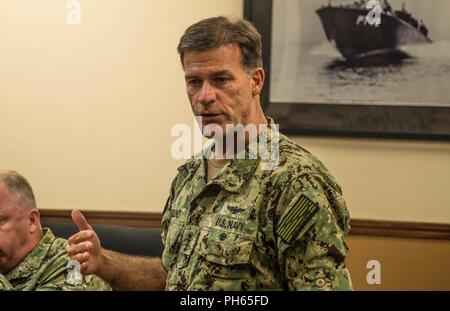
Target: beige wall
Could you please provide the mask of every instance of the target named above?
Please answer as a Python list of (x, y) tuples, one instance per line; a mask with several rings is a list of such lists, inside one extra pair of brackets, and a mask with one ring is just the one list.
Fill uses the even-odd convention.
[(173, 138), (170, 134), (171, 127), (178, 122), (192, 123), (189, 104), (184, 89), (184, 79), (176, 49), (179, 38), (187, 26), (203, 18), (223, 14), (242, 17), (243, 5), (242, 0), (166, 0), (162, 1), (144, 0), (109, 0), (81, 1), (81, 25), (66, 24), (66, 1), (42, 0), (16, 0), (0, 2), (0, 169), (16, 169), (31, 180), (41, 207), (55, 209), (69, 209), (73, 208), (106, 210), (161, 211), (177, 167), (182, 163), (171, 159), (170, 149)]
[[(65, 1), (39, 0), (1, 1), (0, 18), (0, 154), (0, 169), (17, 169), (31, 180), (41, 207), (53, 209), (67, 209), (76, 208), (96, 210), (161, 211), (177, 166), (183, 162), (171, 159), (170, 147), (175, 138), (170, 135), (171, 127), (178, 122), (192, 123), (189, 105), (184, 92), (183, 75), (175, 49), (180, 36), (188, 25), (204, 17), (221, 14), (242, 16), (242, 0), (203, 0), (187, 1), (109, 0), (81, 1), (82, 8), (81, 25), (67, 25)], [(450, 143), (356, 139), (298, 138), (294, 139), (321, 158), (338, 179), (343, 187), (352, 216), (359, 218), (406, 220), (450, 223)]]

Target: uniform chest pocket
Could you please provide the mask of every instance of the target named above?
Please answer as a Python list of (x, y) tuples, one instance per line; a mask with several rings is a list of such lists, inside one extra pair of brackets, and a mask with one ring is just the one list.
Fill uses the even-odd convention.
[(229, 279), (241, 279), (250, 277), (251, 269), (252, 271), (251, 260), (251, 255), (253, 250), (254, 238), (237, 234), (233, 234), (226, 232), (222, 232), (219, 230), (211, 230), (207, 237), (203, 238), (198, 249), (199, 253), (205, 260), (204, 262), (206, 266), (207, 273), (217, 277)]

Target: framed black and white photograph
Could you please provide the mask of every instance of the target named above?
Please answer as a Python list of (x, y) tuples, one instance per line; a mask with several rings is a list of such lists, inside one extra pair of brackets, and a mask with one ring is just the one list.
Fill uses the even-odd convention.
[(407, 138), (418, 139), (450, 139), (450, 1), (443, 0), (246, 0), (245, 5), (245, 17), (253, 22), (262, 35), (264, 64), (267, 77), (262, 100), (267, 115), (274, 117), (284, 132), (295, 134)]

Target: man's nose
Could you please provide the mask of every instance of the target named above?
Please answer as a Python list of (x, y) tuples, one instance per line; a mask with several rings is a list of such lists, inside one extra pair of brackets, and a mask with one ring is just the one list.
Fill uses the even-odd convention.
[(198, 103), (205, 105), (213, 103), (216, 99), (216, 95), (214, 87), (209, 84), (208, 82), (204, 82), (201, 89), (199, 91)]

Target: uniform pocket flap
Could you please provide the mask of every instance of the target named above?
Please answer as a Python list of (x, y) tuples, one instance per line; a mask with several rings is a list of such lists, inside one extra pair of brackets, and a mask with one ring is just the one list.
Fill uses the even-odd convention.
[[(235, 243), (231, 243), (229, 238), (223, 241), (215, 238), (215, 233), (208, 236), (206, 243), (203, 243), (199, 250), (200, 254), (206, 259), (211, 262), (226, 266), (233, 265), (246, 264), (250, 261), (250, 257), (253, 249), (254, 240), (248, 237), (245, 237), (238, 235), (231, 239)], [(223, 233), (219, 233), (219, 237), (223, 239), (223, 234), (231, 234), (222, 232)]]

